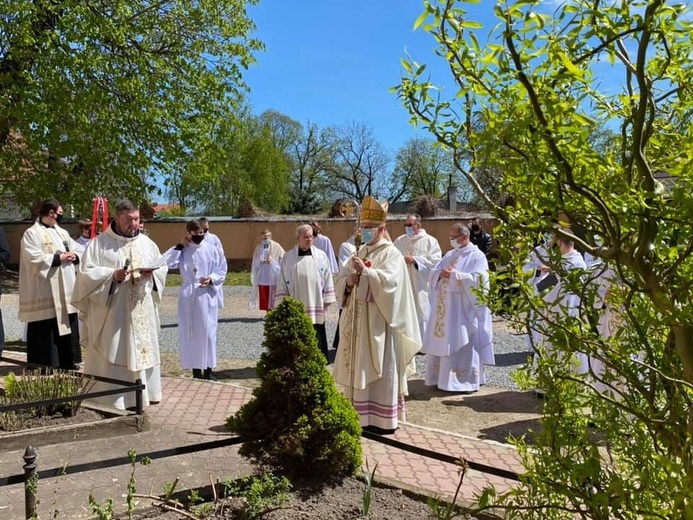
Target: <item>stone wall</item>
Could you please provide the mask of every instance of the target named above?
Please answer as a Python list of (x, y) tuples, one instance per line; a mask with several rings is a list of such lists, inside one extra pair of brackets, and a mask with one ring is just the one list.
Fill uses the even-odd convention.
[[(249, 268), (255, 246), (260, 241), (260, 233), (265, 229), (271, 230), (274, 239), (287, 250), (296, 245), (295, 230), (298, 225), (314, 220), (318, 222), (324, 234), (331, 239), (336, 255), (341, 243), (348, 238), (354, 228), (354, 221), (346, 219), (279, 217), (240, 219), (209, 217), (210, 231), (218, 235), (222, 242), (231, 270), (243, 270)], [(190, 219), (157, 219), (145, 220), (145, 229), (152, 240), (156, 242), (162, 252), (178, 243), (185, 234), (185, 223)], [(461, 215), (438, 217), (424, 220), (423, 225), (427, 232), (439, 240), (443, 253), (450, 249), (448, 238), (450, 226), (457, 221), (469, 222), (473, 214), (459, 214)], [(22, 234), (32, 223), (28, 221), (5, 221), (0, 223), (4, 229), (13, 255), (8, 265), (15, 266), (19, 263), (19, 247)], [(405, 215), (391, 215), (388, 221), (388, 229), (393, 239), (404, 233)], [(494, 222), (489, 216), (481, 217), (484, 228), (491, 234)], [(77, 223), (68, 221), (62, 226), (75, 237), (77, 233)]]

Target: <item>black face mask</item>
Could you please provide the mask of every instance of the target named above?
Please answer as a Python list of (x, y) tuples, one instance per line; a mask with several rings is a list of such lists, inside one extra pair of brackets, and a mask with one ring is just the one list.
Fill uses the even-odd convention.
[(58, 224), (62, 221), (63, 217), (63, 214), (56, 214), (55, 220)]
[(481, 229), (479, 225), (473, 225), (472, 224), (471, 229), (474, 233), (478, 233), (480, 230)]
[(191, 237), (191, 241), (196, 244), (200, 244), (203, 240), (206, 237), (203, 235), (192, 235)]

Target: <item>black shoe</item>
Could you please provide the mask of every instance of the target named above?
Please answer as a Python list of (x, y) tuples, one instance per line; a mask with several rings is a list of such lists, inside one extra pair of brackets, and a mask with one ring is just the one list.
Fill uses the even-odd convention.
[(203, 379), (202, 369), (192, 369), (193, 378), (196, 379)]
[(207, 368), (204, 372), (204, 379), (206, 380), (217, 381), (217, 378), (212, 374), (212, 370), (211, 368)]

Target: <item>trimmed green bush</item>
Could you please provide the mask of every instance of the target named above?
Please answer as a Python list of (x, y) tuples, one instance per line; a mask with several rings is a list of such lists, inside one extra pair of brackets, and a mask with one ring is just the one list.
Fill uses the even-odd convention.
[(276, 309), (268, 313), (265, 323), (265, 337), (263, 345), (266, 349), (257, 365), (257, 373), (262, 382), (253, 392), (253, 399), (227, 420), (227, 427), (247, 439), (239, 452), (261, 465), (277, 470), (290, 477), (300, 476), (304, 471), (310, 471), (311, 476), (327, 478), (354, 473), (362, 465), (361, 430), (358, 415), (349, 401), (336, 389), (334, 381), (325, 364), (325, 359), (318, 348), (314, 330), (302, 303), (286, 297)]

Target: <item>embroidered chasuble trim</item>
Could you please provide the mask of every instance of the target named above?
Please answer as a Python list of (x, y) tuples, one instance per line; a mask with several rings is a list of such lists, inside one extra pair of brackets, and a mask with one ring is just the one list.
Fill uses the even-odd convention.
[(444, 279), (440, 278), (441, 285), (437, 293), (436, 304), (436, 319), (434, 329), (434, 335), (438, 338), (445, 338), (445, 314), (446, 316), (445, 300), (447, 296), (448, 284), (449, 279)]

